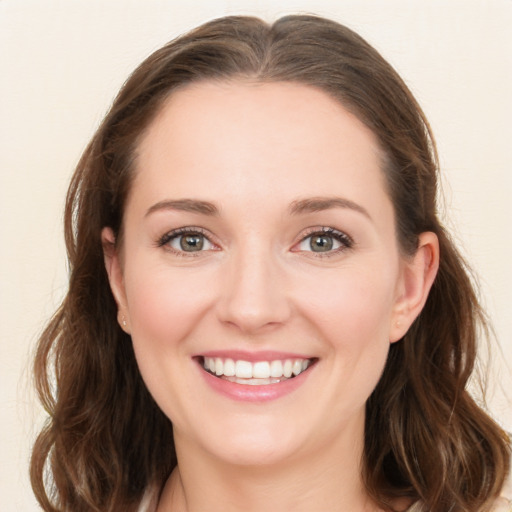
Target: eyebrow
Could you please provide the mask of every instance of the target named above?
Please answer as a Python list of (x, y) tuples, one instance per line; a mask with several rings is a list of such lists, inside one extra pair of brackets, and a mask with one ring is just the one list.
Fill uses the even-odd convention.
[(362, 214), (371, 220), (371, 216), (365, 208), (358, 204), (348, 199), (337, 197), (314, 197), (293, 201), (290, 207), (290, 212), (294, 215), (317, 212), (335, 208), (344, 208), (353, 210)]
[[(367, 210), (358, 204), (348, 199), (337, 197), (313, 197), (300, 200), (293, 201), (290, 206), (289, 210), (292, 215), (297, 215), (322, 211), (334, 208), (342, 208), (351, 209), (362, 214), (371, 220), (371, 218)], [(211, 216), (216, 216), (220, 212), (216, 205), (211, 202), (193, 199), (177, 199), (175, 200), (163, 200), (151, 206), (147, 211), (145, 215), (146, 217), (155, 212), (163, 210), (175, 210), (196, 213)]]
[(151, 206), (147, 211), (145, 215), (146, 217), (155, 212), (163, 210), (175, 210), (195, 213), (212, 216), (218, 215), (219, 211), (217, 207), (213, 203), (206, 201), (191, 199), (178, 199), (176, 200), (163, 200)]

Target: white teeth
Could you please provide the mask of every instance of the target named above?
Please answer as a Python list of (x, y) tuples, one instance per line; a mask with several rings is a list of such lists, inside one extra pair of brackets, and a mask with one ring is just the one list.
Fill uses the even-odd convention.
[(288, 378), (291, 377), (292, 373), (292, 362), (291, 360), (287, 360), (284, 362), (283, 369), (283, 376)]
[(252, 377), (261, 379), (265, 379), (270, 377), (270, 366), (269, 362), (265, 361), (260, 361), (262, 362), (257, 362), (253, 364), (252, 369)]
[[(279, 360), (275, 360), (270, 363), (270, 376), (276, 378), (278, 378), (283, 376), (283, 365), (281, 361)], [(305, 361), (307, 365), (307, 360), (305, 360)]]
[(235, 374), (235, 362), (231, 359), (226, 359), (224, 362), (224, 367), (223, 372), (224, 370), (224, 376), (228, 377), (229, 376), (234, 376)]
[(307, 369), (311, 363), (311, 359), (293, 359), (250, 362), (243, 360), (223, 359), (219, 357), (214, 358), (210, 357), (204, 357), (203, 365), (206, 370), (219, 377), (224, 377), (233, 382), (237, 382), (252, 385), (261, 385), (275, 383), (298, 375)]
[(292, 371), (295, 376), (300, 374), (302, 371), (302, 361), (300, 360), (296, 360), (293, 362)]
[(215, 361), (215, 372), (217, 376), (220, 376), (224, 374), (224, 364), (222, 359), (220, 358), (216, 358)]
[(249, 379), (240, 379), (236, 377), (227, 377), (224, 379), (228, 381), (246, 385), (261, 385), (280, 383), (283, 380), (279, 378), (273, 378), (261, 379), (257, 378)]
[(252, 364), (249, 362), (241, 360), (237, 360), (235, 364), (235, 373), (236, 377), (241, 378), (245, 378), (249, 379), (253, 377), (252, 370)]

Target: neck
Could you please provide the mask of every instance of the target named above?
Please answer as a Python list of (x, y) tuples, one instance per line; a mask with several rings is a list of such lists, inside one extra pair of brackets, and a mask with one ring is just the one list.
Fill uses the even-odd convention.
[(175, 435), (178, 458), (178, 466), (168, 480), (161, 497), (158, 512), (200, 512), (206, 510), (210, 512), (233, 512), (243, 510), (247, 512), (261, 512), (271, 510), (302, 512), (317, 510), (367, 512), (376, 510), (366, 495), (361, 480), (361, 464), (363, 449), (362, 434), (355, 443), (353, 435), (340, 436), (323, 451), (292, 457), (277, 464), (268, 465), (262, 464), (254, 466), (233, 464), (215, 459), (180, 437)]

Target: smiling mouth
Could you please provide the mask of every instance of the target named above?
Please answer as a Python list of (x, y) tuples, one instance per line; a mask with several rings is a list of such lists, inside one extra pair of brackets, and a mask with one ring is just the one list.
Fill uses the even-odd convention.
[(263, 385), (276, 384), (294, 378), (304, 372), (316, 362), (316, 358), (304, 359), (303, 358), (252, 362), (227, 358), (213, 357), (201, 357), (200, 362), (205, 371), (220, 379), (239, 384), (248, 385)]

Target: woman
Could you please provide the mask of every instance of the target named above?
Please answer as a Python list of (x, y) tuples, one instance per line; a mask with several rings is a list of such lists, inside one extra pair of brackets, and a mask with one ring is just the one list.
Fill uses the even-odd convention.
[[(255, 18), (233, 17), (213, 21), (172, 42), (149, 57), (127, 81), (79, 163), (68, 193), (65, 228), (71, 271), (68, 296), (40, 340), (35, 368), (38, 389), (51, 418), (34, 446), (31, 471), (34, 490), (44, 510), (125, 510), (191, 511), (214, 510), (488, 511), (507, 505), (498, 498), (509, 470), (509, 438), (464, 390), (474, 365), (477, 330), (486, 325), (463, 262), (436, 216), (437, 157), (427, 120), (406, 86), (382, 57), (356, 34), (334, 22), (310, 16), (290, 16), (269, 25)], [(45, 487), (45, 466), (50, 470), (54, 485)]]

